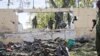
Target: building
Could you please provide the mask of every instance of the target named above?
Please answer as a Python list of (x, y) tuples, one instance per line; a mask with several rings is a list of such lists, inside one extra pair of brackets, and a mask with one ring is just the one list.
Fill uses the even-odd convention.
[(96, 19), (96, 14), (97, 10), (92, 8), (77, 8), (75, 9), (74, 10), (74, 15), (78, 17), (78, 19), (75, 23), (75, 25), (76, 35), (79, 36), (85, 35), (89, 35), (93, 37), (95, 36), (95, 28), (92, 33), (91, 31), (90, 31), (92, 27), (93, 23), (92, 24), (92, 19)]
[(18, 17), (14, 11), (9, 9), (0, 9), (0, 31), (1, 33), (4, 32), (14, 33), (18, 31)]
[[(73, 11), (74, 11), (74, 15), (78, 17), (78, 21), (76, 22), (75, 23), (75, 27), (76, 35), (79, 36), (86, 35), (95, 36), (95, 28), (93, 32), (90, 32), (90, 31), (92, 27), (92, 19), (96, 19), (96, 11), (98, 10), (91, 8), (74, 8)], [(13, 33), (18, 32), (19, 28), (18, 23), (18, 17), (15, 12), (14, 10), (10, 10), (9, 8), (9, 10), (5, 9), (1, 9), (0, 12), (0, 32), (9, 32)], [(22, 31), (21, 29), (20, 31)]]

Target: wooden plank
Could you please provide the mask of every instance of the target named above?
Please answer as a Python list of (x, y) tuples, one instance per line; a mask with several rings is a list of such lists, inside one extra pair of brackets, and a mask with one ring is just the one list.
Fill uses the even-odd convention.
[[(32, 13), (30, 12), (35, 13), (41, 13), (48, 12), (46, 13), (53, 12), (66, 12), (70, 10), (70, 8), (48, 8), (46, 9), (0, 9), (1, 10), (5, 11), (9, 11), (20, 12), (20, 13), (23, 12), (29, 12)], [(75, 10), (77, 10), (77, 12), (81, 9), (85, 9), (94, 10), (96, 9), (90, 8), (73, 8), (73, 12)]]
[(70, 10), (67, 8), (49, 8), (47, 9), (22, 9), (24, 10), (19, 9), (15, 9), (15, 11), (20, 12), (26, 12), (37, 13), (41, 13), (48, 12), (46, 13), (51, 12), (66, 12)]
[(29, 9), (19, 10), (16, 11), (20, 12), (29, 12), (34, 13), (38, 13), (51, 12), (67, 12), (69, 10), (65, 8), (49, 8), (47, 9)]

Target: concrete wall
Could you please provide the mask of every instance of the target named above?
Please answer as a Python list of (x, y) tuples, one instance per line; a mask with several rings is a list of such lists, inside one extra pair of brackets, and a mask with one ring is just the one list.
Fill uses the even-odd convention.
[(17, 17), (15, 12), (12, 10), (0, 9), (0, 32), (13, 32), (11, 33), (16, 32), (17, 32), (18, 24), (18, 17)]
[[(86, 35), (95, 36), (95, 30), (92, 32), (90, 32), (92, 25), (92, 19), (95, 19), (96, 17), (96, 12), (97, 10), (96, 9), (88, 8), (75, 8), (74, 11), (74, 16), (75, 14), (78, 18), (78, 20), (79, 21), (75, 22), (75, 28), (77, 37), (78, 36)], [(18, 28), (18, 18), (13, 10), (0, 10), (0, 32), (17, 32)], [(13, 24), (14, 21), (15, 24)]]
[(96, 19), (96, 11), (98, 10), (91, 8), (77, 8), (75, 9), (74, 10), (74, 16), (75, 14), (78, 18), (78, 20), (79, 21), (75, 22), (75, 27), (77, 36), (88, 35), (93, 36), (91, 37), (95, 37), (95, 28), (93, 32), (90, 32), (91, 29), (93, 24), (92, 21), (92, 19)]

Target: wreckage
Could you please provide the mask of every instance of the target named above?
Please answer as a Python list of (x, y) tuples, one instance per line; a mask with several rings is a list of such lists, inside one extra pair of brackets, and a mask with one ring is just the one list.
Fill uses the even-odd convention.
[[(93, 55), (96, 56), (97, 54), (95, 48), (95, 42), (94, 44), (95, 40), (96, 39), (90, 38), (85, 38), (81, 37), (83, 38), (72, 39), (74, 40), (71, 39), (67, 40), (67, 41), (63, 39), (59, 38), (57, 38), (54, 40), (51, 39), (47, 40), (36, 39), (32, 42), (24, 41), (20, 43), (16, 42), (18, 43), (9, 42), (8, 44), (4, 44), (3, 42), (0, 42), (0, 56), (74, 56), (72, 55), (76, 56), (79, 55), (80, 56), (84, 55), (85, 56), (89, 56)], [(69, 52), (68, 50), (69, 48)]]

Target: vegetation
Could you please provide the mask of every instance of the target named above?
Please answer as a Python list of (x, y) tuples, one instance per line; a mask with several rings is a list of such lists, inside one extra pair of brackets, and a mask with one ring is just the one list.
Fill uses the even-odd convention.
[[(39, 20), (38, 21), (38, 28), (43, 28), (48, 25), (47, 24), (47, 23), (51, 17), (54, 21), (55, 16), (54, 18), (55, 15), (60, 15), (60, 17), (63, 21), (63, 18), (66, 18), (66, 16), (62, 15), (65, 13), (61, 12), (63, 13), (55, 13), (57, 14), (51, 13), (38, 13), (37, 16)], [(49, 3), (50, 7), (55, 8), (70, 8), (71, 6), (76, 7), (75, 2), (75, 0), (49, 0)], [(92, 7), (92, 4), (93, 0), (80, 0), (79, 5), (79, 7)], [(67, 14), (66, 11), (65, 14)]]
[(48, 22), (50, 18), (54, 19), (54, 13), (37, 13), (38, 23), (38, 28), (43, 28), (47, 26), (48, 24)]

